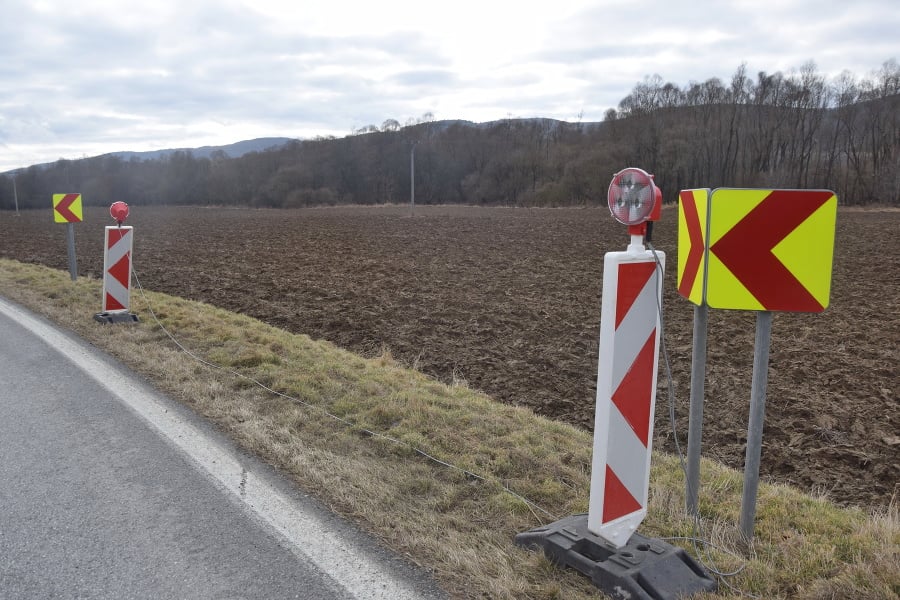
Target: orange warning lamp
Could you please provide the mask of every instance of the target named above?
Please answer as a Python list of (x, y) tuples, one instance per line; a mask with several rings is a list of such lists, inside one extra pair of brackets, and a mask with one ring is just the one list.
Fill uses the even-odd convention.
[(110, 206), (110, 214), (120, 227), (129, 215), (129, 207), (125, 202), (117, 201)]
[(643, 235), (647, 232), (646, 222), (659, 220), (661, 213), (662, 195), (660, 190), (655, 186), (652, 175), (639, 168), (626, 168), (615, 174), (608, 189), (608, 206), (613, 217), (620, 222), (629, 226), (629, 232), (633, 235)]

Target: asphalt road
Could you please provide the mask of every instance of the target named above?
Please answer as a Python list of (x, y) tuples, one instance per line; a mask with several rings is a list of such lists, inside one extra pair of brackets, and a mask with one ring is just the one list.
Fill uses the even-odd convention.
[(209, 599), (266, 598), (340, 599), (355, 598), (439, 598), (443, 596), (426, 576), (383, 550), (364, 535), (301, 494), (263, 464), (243, 454), (183, 407), (161, 396), (108, 357), (0, 298), (0, 597), (13, 599), (174, 598)]

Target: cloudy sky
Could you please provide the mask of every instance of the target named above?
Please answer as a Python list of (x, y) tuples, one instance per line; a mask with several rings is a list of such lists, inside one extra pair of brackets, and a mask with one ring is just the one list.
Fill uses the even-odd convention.
[(436, 119), (494, 120), (512, 116), (597, 121), (646, 77), (656, 74), (681, 86), (716, 76), (726, 81), (743, 62), (751, 73), (795, 70), (812, 59), (821, 73), (832, 78), (846, 69), (863, 78), (892, 58), (900, 59), (900, 8), (895, 0), (546, 0), (445, 0), (440, 2), (396, 0), (152, 0), (3, 0), (0, 10), (0, 171), (63, 158), (74, 159), (109, 152), (225, 144), (254, 137), (342, 135), (369, 124), (381, 125), (387, 118), (404, 122), (430, 111)]

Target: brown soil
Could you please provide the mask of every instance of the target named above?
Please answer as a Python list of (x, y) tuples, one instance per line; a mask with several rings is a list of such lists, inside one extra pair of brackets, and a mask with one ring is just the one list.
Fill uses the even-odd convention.
[[(328, 340), (368, 356), (388, 347), (395, 358), (443, 380), (463, 379), (502, 402), (529, 406), (539, 413), (591, 429), (593, 419), (603, 253), (626, 248), (626, 229), (613, 221), (605, 209), (540, 209), (427, 207), (357, 207), (297, 210), (137, 208), (128, 224), (135, 226), (135, 268), (145, 288), (198, 300), (257, 317), (278, 327)], [(768, 478), (826, 494), (842, 504), (887, 505), (896, 496), (900, 474), (900, 416), (897, 403), (900, 336), (900, 211), (839, 210), (831, 306), (822, 314), (777, 313), (774, 317), (761, 471)], [(755, 313), (740, 311), (710, 311), (703, 454), (741, 469), (744, 459), (755, 331)], [(690, 383), (693, 307), (675, 292), (676, 211), (667, 207), (655, 233), (657, 247), (668, 253), (664, 330), (674, 378), (678, 439), (685, 444)], [(0, 213), (0, 256), (67, 269), (65, 226), (53, 223), (49, 210)], [(103, 227), (112, 223), (104, 209), (87, 208), (86, 222), (76, 225), (79, 274), (101, 276)], [(655, 435), (656, 447), (674, 451), (664, 375), (661, 371)]]

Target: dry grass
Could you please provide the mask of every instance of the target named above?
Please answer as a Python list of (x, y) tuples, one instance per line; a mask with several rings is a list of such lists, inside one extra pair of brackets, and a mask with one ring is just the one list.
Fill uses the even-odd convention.
[[(0, 259), (0, 292), (84, 337), (218, 425), (244, 447), (266, 459), (341, 514), (356, 521), (394, 549), (429, 569), (453, 597), (528, 598), (592, 598), (600, 596), (583, 576), (555, 568), (539, 554), (522, 551), (511, 542), (515, 534), (554, 520), (541, 509), (560, 517), (587, 511), (592, 438), (585, 432), (497, 402), (460, 384), (447, 386), (396, 363), (386, 349), (378, 359), (364, 359), (329, 344), (279, 330), (252, 319), (198, 303), (148, 292), (147, 297), (161, 323), (194, 355), (224, 368), (211, 368), (187, 357), (152, 320), (144, 297), (135, 293), (132, 307), (143, 321), (135, 326), (104, 326), (91, 319), (99, 309), (100, 282), (83, 278), (73, 284), (65, 272)], [(703, 537), (715, 546), (696, 546), (702, 558), (723, 571), (741, 570), (724, 584), (718, 598), (825, 598), (888, 599), (900, 594), (900, 529), (896, 505), (879, 515), (840, 507), (783, 486), (761, 485), (755, 541), (748, 548), (736, 533), (742, 476), (715, 463), (704, 462), (699, 530), (683, 513), (683, 477), (676, 457), (655, 454), (652, 476), (650, 512), (640, 531), (655, 537)], [(458, 467), (447, 467), (423, 457), (422, 451)], [(507, 487), (537, 504), (532, 507), (507, 492)], [(694, 554), (695, 544), (687, 540), (680, 542)], [(249, 379), (258, 381), (280, 394), (264, 390)]]

